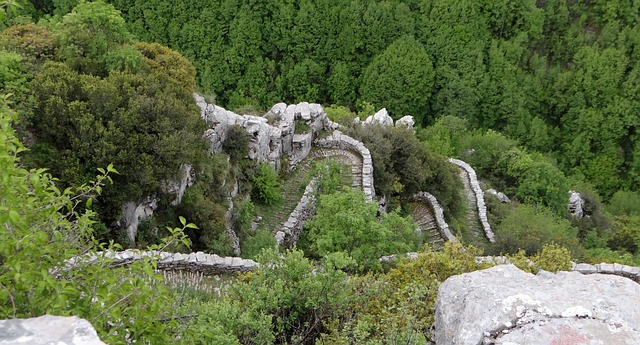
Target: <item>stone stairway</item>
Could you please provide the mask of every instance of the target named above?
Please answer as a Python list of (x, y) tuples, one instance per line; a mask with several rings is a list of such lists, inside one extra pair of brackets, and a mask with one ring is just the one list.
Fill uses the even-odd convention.
[(487, 242), (478, 214), (476, 199), (476, 197), (471, 187), (468, 174), (462, 169), (460, 169), (460, 176), (463, 183), (466, 203), (466, 211), (467, 227), (465, 239), (472, 244), (476, 245), (479, 244), (483, 244)]
[(362, 189), (362, 164), (363, 166), (362, 158), (359, 154), (347, 149), (331, 148), (318, 148), (320, 149), (313, 150), (309, 156), (310, 160), (318, 160), (324, 158), (329, 158), (334, 159), (350, 167), (350, 170), (352, 178), (352, 187), (355, 189)]
[(424, 242), (428, 242), (433, 250), (439, 250), (443, 248), (445, 239), (441, 234), (441, 232), (439, 228), (432, 209), (426, 203), (418, 201), (414, 201), (409, 204), (412, 217), (417, 224), (422, 234)]

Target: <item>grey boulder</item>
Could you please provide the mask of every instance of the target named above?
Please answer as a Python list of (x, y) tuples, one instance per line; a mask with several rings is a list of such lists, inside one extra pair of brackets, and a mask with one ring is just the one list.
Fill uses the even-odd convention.
[(27, 319), (20, 319), (0, 320), (0, 345), (18, 344), (27, 345), (106, 345), (99, 338), (96, 331), (88, 321), (77, 317), (65, 317), (45, 315), (39, 317)]
[(559, 272), (555, 274), (543, 271), (537, 275), (524, 272), (512, 265), (500, 265), (488, 269), (451, 277), (441, 285), (437, 298), (434, 331), (435, 342), (439, 345), (466, 344), (470, 345), (487, 344), (520, 345), (531, 344), (541, 345), (562, 344), (600, 344), (623, 345), (640, 344), (640, 285), (627, 278), (602, 274), (584, 275), (578, 272)]

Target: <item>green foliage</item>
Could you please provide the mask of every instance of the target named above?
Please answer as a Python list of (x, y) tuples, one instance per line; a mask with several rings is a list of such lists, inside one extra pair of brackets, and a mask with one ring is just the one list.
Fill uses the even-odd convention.
[(430, 328), (433, 323), (437, 293), (440, 284), (450, 276), (473, 271), (479, 269), (475, 262), (475, 257), (482, 254), (479, 250), (471, 246), (465, 247), (458, 243), (447, 242), (443, 250), (438, 252), (427, 250), (418, 254), (416, 259), (401, 262), (386, 274), (377, 277), (367, 276), (350, 278), (355, 286), (355, 293), (359, 295), (360, 303), (353, 305), (352, 314), (346, 314), (344, 319), (334, 325), (321, 339), (330, 344), (385, 344), (399, 342), (410, 344), (425, 344), (430, 337)]
[(142, 66), (143, 55), (134, 47), (129, 45), (123, 45), (106, 53), (103, 58), (108, 71), (115, 71), (131, 73), (135, 73), (139, 71)]
[(424, 145), (417, 140), (413, 132), (406, 128), (369, 125), (365, 126), (356, 126), (351, 130), (350, 134), (364, 143), (371, 152), (375, 177), (374, 182), (377, 195), (409, 197), (420, 191), (428, 190), (437, 198), (447, 214), (456, 214), (460, 203), (460, 196), (458, 192), (461, 188), (458, 171), (442, 157), (427, 150)]
[(640, 193), (631, 191), (624, 191), (620, 190), (613, 194), (606, 208), (608, 212), (614, 215), (640, 216)]
[[(118, 57), (111, 50), (122, 44), (132, 42), (133, 36), (129, 33), (125, 22), (114, 7), (100, 0), (93, 2), (81, 2), (74, 8), (72, 12), (64, 16), (60, 24), (56, 29), (59, 33), (60, 50), (59, 55), (78, 71), (100, 75), (104, 74), (103, 64)], [(125, 61), (131, 59), (131, 50), (121, 51), (120, 57), (127, 52)]]
[(259, 202), (268, 206), (274, 205), (282, 201), (282, 197), (279, 188), (278, 176), (274, 169), (267, 163), (261, 163), (258, 167), (256, 172), (252, 179), (253, 185), (252, 197)]
[[(107, 249), (102, 246), (98, 247), (92, 240), (95, 212), (91, 210), (91, 202), (95, 196), (117, 171), (110, 164), (106, 170), (101, 169), (98, 178), (77, 188), (57, 189), (55, 179), (43, 169), (27, 170), (21, 167), (17, 154), (24, 150), (9, 124), (15, 115), (6, 108), (6, 99), (3, 95), (0, 111), (0, 195), (3, 209), (0, 217), (0, 318), (25, 318), (48, 314), (77, 316), (90, 320), (103, 340), (113, 344), (124, 344), (130, 341), (164, 343), (175, 337), (176, 322), (172, 321), (174, 313), (170, 292), (160, 284), (154, 283), (157, 279), (149, 262), (134, 264), (126, 268), (110, 268), (108, 258), (97, 254), (98, 263), (87, 260), (76, 260), (76, 267), (65, 268), (65, 260), (84, 253)], [(185, 221), (182, 229), (172, 229), (172, 240), (185, 240), (181, 233), (184, 227), (193, 226)], [(163, 322), (164, 317), (171, 321)], [(80, 212), (83, 205), (86, 209)]]
[(571, 254), (569, 250), (552, 242), (544, 244), (539, 252), (532, 256), (527, 257), (524, 250), (520, 250), (516, 253), (512, 255), (508, 255), (508, 260), (522, 270), (531, 273), (537, 274), (540, 269), (551, 272), (566, 271), (570, 270), (572, 267)]
[(105, 190), (101, 199), (100, 207), (107, 224), (120, 212), (119, 208), (124, 202), (155, 194), (159, 190), (161, 182), (175, 177), (182, 163), (198, 163), (204, 148), (201, 136), (203, 126), (191, 94), (173, 79), (162, 73), (156, 72), (145, 75), (113, 72), (106, 78), (80, 74), (61, 63), (46, 62), (30, 85), (38, 101), (32, 128), (39, 140), (33, 152), (43, 149), (49, 152), (44, 155), (27, 155), (28, 159), (40, 166), (49, 166), (54, 174), (65, 175), (65, 183), (83, 184), (96, 167), (104, 166), (112, 162), (120, 167), (121, 175), (114, 179), (117, 188)]
[(238, 164), (244, 159), (248, 157), (249, 147), (250, 140), (248, 132), (240, 126), (236, 125), (232, 125), (227, 128), (226, 138), (222, 144), (222, 149), (230, 158), (232, 164)]
[(504, 152), (498, 163), (502, 170), (501, 171), (506, 177), (514, 180), (514, 194), (522, 200), (528, 203), (542, 205), (548, 207), (558, 215), (564, 215), (566, 211), (567, 199), (567, 192), (569, 189), (569, 182), (561, 171), (551, 162), (539, 153), (529, 154), (515, 147), (514, 149)]
[(415, 249), (418, 244), (418, 240), (413, 222), (400, 216), (395, 212), (381, 215), (381, 221), (377, 220), (377, 204), (365, 202), (362, 192), (345, 191), (327, 195), (320, 195), (316, 216), (305, 224), (305, 235), (309, 244), (308, 252), (313, 255), (324, 256), (328, 254), (341, 252), (355, 259), (363, 269), (372, 270), (379, 270), (381, 266), (378, 259), (382, 256), (391, 254), (408, 252)]
[(544, 245), (548, 243), (555, 243), (569, 249), (573, 257), (578, 257), (582, 254), (579, 247), (577, 236), (577, 229), (572, 226), (568, 220), (558, 217), (548, 210), (544, 209), (537, 209), (532, 206), (526, 205), (520, 205), (508, 214), (496, 228), (496, 243), (494, 249), (495, 254), (502, 253), (516, 253), (521, 249), (525, 251), (526, 255), (531, 256), (541, 251)]
[[(246, 282), (234, 285), (229, 299), (235, 305), (241, 308), (242, 314), (235, 320), (229, 319), (228, 323), (237, 324), (244, 320), (242, 313), (256, 320), (264, 320), (268, 315), (271, 339), (264, 334), (261, 343), (312, 343), (325, 328), (325, 321), (340, 316), (351, 296), (346, 274), (332, 265), (326, 265), (318, 270), (313, 263), (304, 257), (302, 251), (288, 251), (282, 256), (273, 250), (267, 250), (259, 257), (260, 267), (256, 272), (247, 277)], [(256, 340), (247, 337), (259, 332), (246, 332), (235, 332), (236, 337), (245, 339), (243, 343)], [(328, 262), (337, 263), (345, 263), (344, 259), (334, 257)], [(233, 331), (239, 327), (229, 327)]]
[(397, 119), (405, 115), (413, 115), (418, 123), (427, 122), (426, 106), (430, 97), (434, 78), (434, 73), (431, 60), (422, 45), (410, 36), (406, 36), (395, 41), (382, 53), (374, 58), (364, 72), (362, 85), (360, 91), (363, 98), (371, 102), (379, 108), (386, 107), (392, 116)]
[(333, 121), (340, 124), (344, 125), (348, 125), (352, 123), (358, 116), (354, 113), (348, 108), (343, 106), (339, 106), (334, 104), (329, 107), (325, 107), (324, 109), (328, 117)]
[(133, 44), (140, 52), (145, 57), (144, 62), (145, 67), (152, 71), (161, 71), (174, 79), (184, 87), (188, 92), (194, 92), (196, 87), (195, 82), (196, 72), (194, 67), (190, 61), (177, 52), (165, 46), (155, 43), (137, 42)]
[(51, 58), (56, 54), (58, 46), (53, 33), (43, 26), (32, 23), (15, 25), (0, 32), (0, 47), (12, 51), (22, 54), (26, 58), (41, 60)]
[(254, 259), (258, 257), (261, 252), (266, 249), (272, 249), (277, 248), (277, 243), (275, 238), (273, 234), (269, 231), (259, 230), (254, 233), (241, 241), (241, 249), (242, 257), (246, 258), (250, 258)]
[[(434, 124), (417, 133), (417, 135), (430, 151), (441, 155), (445, 157), (454, 157), (458, 148), (462, 146), (460, 143), (461, 138), (463, 137), (468, 128), (468, 121), (462, 118), (451, 116), (445, 116), (436, 120)], [(477, 145), (469, 143), (467, 146), (475, 146)]]

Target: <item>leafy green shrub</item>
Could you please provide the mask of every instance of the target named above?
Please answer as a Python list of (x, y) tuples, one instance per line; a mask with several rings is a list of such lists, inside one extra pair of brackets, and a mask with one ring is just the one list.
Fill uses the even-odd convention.
[(539, 252), (543, 249), (544, 244), (554, 242), (569, 249), (574, 257), (579, 257), (581, 253), (577, 235), (577, 229), (573, 227), (568, 220), (558, 217), (548, 210), (544, 209), (537, 209), (529, 205), (520, 205), (508, 214), (496, 228), (496, 243), (493, 248), (494, 254), (505, 253), (516, 253), (521, 249), (525, 251), (526, 255), (531, 256)]
[(157, 43), (135, 42), (134, 47), (139, 50), (145, 58), (143, 62), (147, 69), (153, 71), (161, 71), (177, 81), (189, 92), (194, 92), (196, 88), (196, 80), (195, 82), (196, 73), (195, 68), (190, 61), (179, 53), (163, 45)]
[(258, 230), (253, 234), (245, 238), (241, 243), (241, 250), (243, 258), (250, 258), (252, 259), (257, 258), (260, 253), (265, 249), (272, 249), (277, 248), (277, 243), (275, 238), (273, 234), (269, 231), (262, 230)]
[(304, 235), (308, 244), (308, 253), (321, 257), (331, 253), (341, 252), (355, 259), (363, 270), (377, 270), (381, 269), (379, 258), (385, 255), (408, 252), (417, 249), (419, 239), (415, 232), (416, 225), (409, 219), (400, 217), (396, 212), (381, 215), (381, 220), (377, 221), (377, 203), (366, 203), (362, 192), (346, 191), (341, 191), (328, 195), (321, 195), (318, 203), (316, 216), (305, 224), (305, 230)]
[[(341, 315), (347, 306), (351, 295), (346, 274), (332, 265), (326, 265), (319, 269), (299, 251), (287, 251), (283, 256), (273, 250), (266, 250), (258, 259), (260, 267), (256, 272), (247, 276), (244, 283), (234, 284), (228, 299), (235, 305), (241, 308), (241, 313), (237, 320), (226, 321), (235, 324), (247, 319), (242, 317), (243, 313), (255, 321), (268, 317), (272, 336), (277, 344), (312, 343), (326, 328), (325, 321)], [(234, 334), (237, 338), (251, 336), (249, 332), (239, 332)], [(345, 260), (331, 259), (332, 263), (345, 263)], [(264, 335), (265, 345), (273, 342)], [(238, 327), (230, 327), (232, 331)]]
[(249, 144), (250, 140), (248, 132), (242, 127), (238, 125), (232, 125), (227, 127), (227, 131), (226, 136), (222, 145), (222, 149), (230, 158), (232, 164), (238, 165), (243, 159), (247, 158), (249, 150)]
[(620, 190), (613, 194), (606, 208), (609, 212), (615, 215), (640, 216), (640, 193), (633, 191), (626, 191)]
[[(94, 197), (117, 171), (111, 165), (105, 170), (99, 169), (101, 175), (89, 183), (76, 188), (59, 189), (54, 183), (55, 179), (43, 169), (25, 170), (16, 155), (24, 150), (10, 125), (14, 115), (6, 107), (6, 97), (0, 98), (0, 197), (3, 207), (0, 218), (0, 318), (28, 318), (47, 314), (74, 315), (90, 320), (103, 340), (112, 344), (125, 344), (132, 341), (158, 344), (170, 342), (177, 337), (174, 305), (170, 292), (161, 284), (157, 283), (152, 264), (145, 260), (127, 267), (109, 268), (110, 260), (97, 254), (98, 263), (79, 260), (74, 268), (64, 269), (67, 260), (85, 253), (94, 253), (98, 250), (113, 250), (118, 248), (99, 246), (92, 239), (95, 213), (91, 208)], [(172, 229), (172, 240), (184, 240), (181, 229)], [(183, 223), (183, 228), (192, 224)], [(78, 212), (83, 207), (86, 211)]]
[(330, 120), (343, 125), (348, 125), (353, 123), (354, 119), (358, 117), (357, 114), (353, 113), (348, 107), (332, 104), (331, 106), (323, 108)]
[(261, 163), (258, 167), (256, 172), (252, 179), (253, 187), (252, 197), (262, 204), (269, 206), (274, 205), (282, 201), (281, 193), (280, 195), (278, 176), (274, 169), (267, 163)]

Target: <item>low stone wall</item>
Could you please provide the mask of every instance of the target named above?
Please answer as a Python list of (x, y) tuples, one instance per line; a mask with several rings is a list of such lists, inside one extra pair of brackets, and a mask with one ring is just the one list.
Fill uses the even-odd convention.
[(318, 189), (318, 178), (313, 178), (305, 188), (305, 192), (296, 206), (283, 226), (283, 230), (286, 236), (284, 240), (288, 246), (295, 246), (302, 230), (304, 225), (304, 222), (311, 219), (316, 214), (316, 199), (315, 194)]
[(332, 134), (325, 138), (316, 140), (316, 144), (320, 147), (336, 148), (354, 151), (360, 154), (362, 158), (362, 189), (366, 197), (367, 201), (373, 201), (375, 197), (375, 193), (373, 175), (373, 166), (370, 151), (363, 143), (349, 136), (344, 134), (340, 131), (336, 130)]
[(105, 259), (109, 260), (109, 267), (117, 267), (131, 264), (137, 261), (151, 258), (156, 261), (158, 270), (169, 270), (199, 272), (205, 275), (214, 275), (228, 273), (233, 273), (251, 271), (258, 265), (255, 261), (236, 257), (223, 257), (213, 254), (206, 254), (202, 252), (197, 252), (186, 254), (154, 251), (126, 250), (118, 252), (114, 251), (99, 252), (84, 256), (76, 257), (67, 260), (64, 270), (70, 270), (78, 266), (83, 263), (98, 263)]
[(458, 166), (465, 171), (469, 178), (470, 183), (473, 193), (475, 194), (477, 207), (478, 211), (478, 215), (487, 238), (491, 242), (495, 242), (495, 237), (489, 223), (488, 223), (486, 206), (484, 200), (484, 195), (480, 186), (474, 169), (470, 165), (463, 161), (456, 159), (450, 158), (448, 161)]
[(458, 242), (457, 238), (451, 233), (448, 225), (444, 217), (443, 210), (434, 196), (427, 192), (419, 192), (411, 198), (416, 201), (423, 202), (429, 205), (434, 212), (435, 219), (441, 234), (447, 241), (451, 241)]
[[(640, 284), (640, 267), (629, 266), (616, 263), (602, 263), (594, 265), (583, 263), (572, 263), (572, 268), (568, 271), (575, 271), (584, 274), (606, 274), (619, 276), (631, 279)], [(511, 264), (511, 262), (506, 256), (484, 256), (475, 258), (478, 265), (487, 263), (494, 265), (498, 265)], [(530, 266), (535, 263), (530, 262)]]

